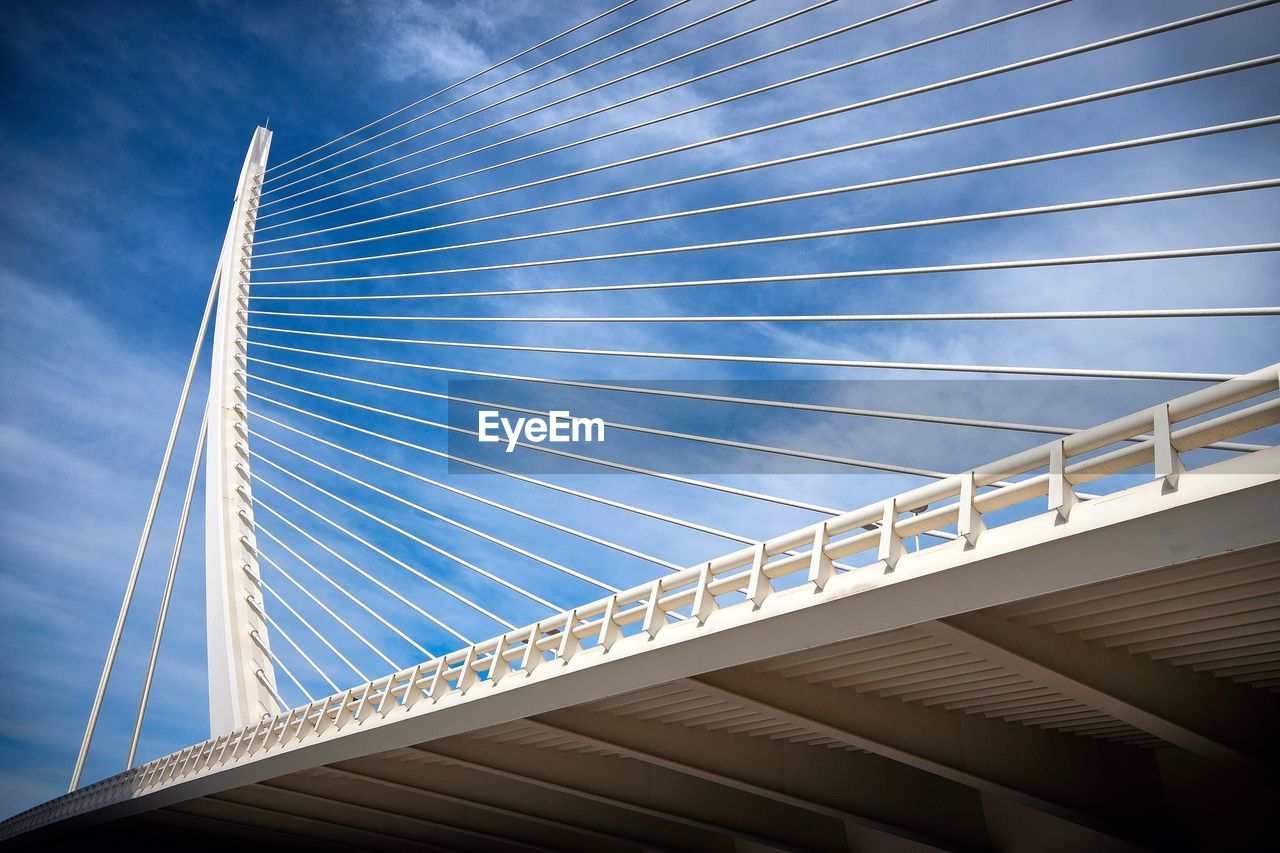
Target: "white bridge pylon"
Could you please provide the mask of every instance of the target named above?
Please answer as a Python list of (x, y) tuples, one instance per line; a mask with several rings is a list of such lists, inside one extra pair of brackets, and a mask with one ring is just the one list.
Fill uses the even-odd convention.
[(235, 189), (229, 223), (191, 354), (135, 556), (68, 789), (77, 789), (101, 712), (172, 460), (210, 320), (214, 321), (209, 393), (203, 412), (188, 485), (130, 743), (125, 770), (133, 764), (144, 719), (191, 507), (197, 467), (206, 445), (206, 589), (209, 698), (212, 731), (228, 731), (272, 712), (283, 704), (276, 690), (258, 571), (248, 466), (245, 375), (247, 299), (257, 212), (272, 134), (262, 126), (253, 134)]
[(284, 703), (277, 692), (259, 571), (249, 469), (246, 372), (249, 280), (259, 199), (272, 136), (264, 126), (254, 132), (238, 183), (231, 219), (218, 268), (218, 292), (211, 364), (206, 492), (206, 599), (210, 719), (212, 734), (226, 733), (277, 712)]

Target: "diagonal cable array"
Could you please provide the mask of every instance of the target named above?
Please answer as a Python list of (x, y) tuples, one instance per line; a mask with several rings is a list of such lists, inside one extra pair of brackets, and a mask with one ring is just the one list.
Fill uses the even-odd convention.
[[(1271, 4), (1270, 0), (1259, 1), (1181, 20), (1010, 63), (808, 113), (670, 147), (518, 185), (504, 187), (487, 195), (516, 190), (622, 167), (750, 137), (919, 96), (1044, 65), (1126, 43), (1167, 33)], [(261, 228), (264, 232), (322, 216), (343, 213), (355, 207), (384, 201), (409, 193), (430, 189), (446, 183), (525, 163), (532, 159), (605, 140), (611, 136), (640, 129), (660, 122), (684, 117), (695, 111), (717, 107), (757, 94), (754, 89), (734, 96), (599, 134), (423, 184), (284, 222), (276, 222)], [(823, 69), (823, 73), (845, 70), (892, 56), (905, 50), (964, 35), (1061, 4), (1052, 3), (1033, 6), (1012, 15), (1003, 15), (890, 50), (883, 51)], [(1078, 97), (1102, 100), (1131, 92), (1119, 88)], [(767, 92), (810, 80), (813, 74), (770, 84)], [(1136, 85), (1155, 89), (1185, 81), (1175, 77)], [(1009, 115), (988, 116), (978, 121), (999, 121), (1019, 117), (1026, 113), (1010, 111)], [(264, 222), (297, 208), (264, 212)], [(1225, 67), (1190, 74), (1215, 75), (1236, 69)], [(423, 212), (422, 208), (412, 208), (389, 215), (402, 216)], [(1050, 104), (1029, 108), (1038, 111), (1069, 105)], [(353, 227), (377, 220), (358, 220), (343, 227)], [(914, 131), (923, 135), (942, 131), (931, 128)], [(313, 200), (316, 204), (331, 200), (336, 195)], [(363, 185), (343, 192), (355, 192), (369, 187)], [(443, 165), (442, 161), (428, 164), (425, 169)]]
[[(802, 525), (818, 524), (894, 490), (947, 480), (991, 458), (1068, 435), (1142, 398), (1247, 374), (1275, 335), (1276, 299), (1250, 283), (1275, 274), (1280, 105), (1273, 97), (1280, 54), (1238, 31), (1264, 32), (1280, 20), (1275, 0), (1217, 5), (1180, 18), (1151, 3), (1120, 19), (1083, 0), (981, 5), (946, 0), (755, 3), (751, 0), (630, 0), (600, 11), (509, 57), (266, 170), (247, 294), (240, 299), (242, 497), (253, 505), (263, 597), (249, 602), (273, 636), (253, 638), (286, 679), (271, 691), (284, 708), (526, 626)], [(1260, 444), (1206, 440), (1199, 454), (1238, 454)], [(551, 433), (562, 414), (586, 431), (560, 444)], [(935, 541), (965, 536), (956, 521), (920, 532)], [(1085, 500), (1125, 485), (1099, 478)], [(1086, 395), (1098, 412), (1061, 404)], [(1018, 488), (1029, 476), (980, 486)]]
[[(814, 5), (792, 12), (660, 61), (527, 110), (405, 154), (400, 154), (374, 165), (267, 202), (268, 205), (281, 203), (387, 167), (443, 146), (542, 111), (610, 86), (645, 74), (814, 10), (827, 6), (835, 0), (822, 0)], [(775, 56), (797, 48), (859, 28), (937, 1), (933, 0), (917, 0), (908, 5), (852, 23), (790, 45), (675, 83), (547, 125), (455, 155), (444, 161), (414, 167), (407, 171), (363, 185), (362, 189), (410, 174), (415, 174), (429, 167), (479, 153), (609, 111), (629, 105), (643, 99)], [(506, 102), (578, 73), (574, 71), (486, 106), (355, 157), (341, 164), (313, 173), (313, 178), (402, 144)], [(739, 3), (693, 22), (698, 24), (734, 10), (746, 3)], [(677, 33), (690, 27), (686, 25), (657, 38)], [(613, 55), (610, 59), (630, 52), (634, 47)], [(325, 199), (347, 194), (345, 190)], [(599, 62), (583, 67), (580, 71), (593, 67)], [(643, 46), (653, 42), (656, 38), (635, 47)], [(1052, 0), (1053, 5), (1066, 0)], [(290, 210), (306, 205), (294, 205)]]
[[(279, 170), (354, 136), (358, 136), (375, 125), (399, 115), (468, 83), (488, 73), (518, 60), (560, 39), (570, 35), (634, 4), (638, 0), (626, 0), (619, 4), (572, 26), (515, 54), (450, 84), (368, 123), (269, 167), (265, 173), (277, 172), (276, 176), (268, 177), (268, 181), (280, 175)], [(315, 163), (341, 152), (334, 152), (311, 161)], [(376, 133), (389, 132), (384, 130)]]

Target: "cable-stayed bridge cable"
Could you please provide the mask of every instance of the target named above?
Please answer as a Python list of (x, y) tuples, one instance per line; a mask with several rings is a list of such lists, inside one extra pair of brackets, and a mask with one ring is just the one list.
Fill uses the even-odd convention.
[[(566, 493), (734, 541), (753, 544), (756, 540), (674, 518), (574, 490), (452, 455), (282, 402), (251, 391), (252, 396), (302, 415), (408, 448)], [(365, 405), (342, 398), (321, 394), (259, 377), (254, 378), (283, 388), (341, 404), (444, 429), (451, 429), (475, 435), (473, 431), (453, 427), (408, 415)], [(543, 519), (514, 511), (521, 516), (640, 558), (672, 570), (678, 570), (684, 567)], [(375, 458), (369, 457), (291, 426), (260, 416), (276, 425), (316, 441), (412, 477), (436, 484), (428, 479)], [(752, 449), (810, 458), (810, 454), (719, 440), (685, 434), (656, 430), (652, 432), (693, 440), (701, 440)], [(842, 463), (860, 467), (904, 473), (933, 478), (951, 476), (883, 464), (840, 459)], [(449, 490), (499, 508), (513, 510), (478, 496), (450, 488)], [(482, 403), (515, 411), (533, 412), (541, 411), (495, 403)], [(614, 427), (649, 432), (646, 428), (607, 423)], [(431, 392), (417, 391), (422, 395), (460, 400)], [(591, 581), (597, 585), (617, 591), (598, 581)], [(1008, 485), (998, 481), (994, 486)], [(413, 389), (401, 388), (405, 392)]]
[[(264, 184), (284, 178), (303, 168), (308, 168), (354, 148), (407, 126), (413, 122), (483, 93), (491, 90), (505, 83), (546, 66), (578, 51), (604, 41), (616, 35), (690, 2), (690, 0), (676, 0), (674, 2), (563, 52), (519, 71), (512, 75), (489, 84), (468, 94), (394, 126), (380, 131), (358, 142), (319, 158), (306, 165), (271, 177)], [(264, 192), (264, 196), (274, 190), (269, 189)]]
[[(374, 585), (429, 620), (433, 619), (411, 602), (326, 544), (262, 500), (261, 496), (255, 496), (255, 506), (266, 510), (293, 530)], [(380, 615), (377, 611), (364, 604), (348, 592), (348, 596), (401, 639), (429, 659), (434, 659), (434, 655), (410, 636)], [(313, 511), (300, 501), (254, 473), (254, 479), (300, 508), (327, 522), (323, 517)], [(317, 569), (312, 563), (304, 561), (304, 565), (310, 568), (338, 590), (345, 592), (345, 588)]]
[(73, 791), (78, 787), (117, 653), (155, 519), (169, 466), (190, 391), (195, 370), (218, 292), (219, 275), (215, 273), (196, 335), (158, 472), (137, 548), (113, 631), (68, 789)]
[[(1067, 49), (911, 88), (729, 133), (554, 176), (507, 189), (524, 188), (628, 165), (793, 126), (1028, 68), (1203, 23), (1276, 3), (1280, 0), (1255, 0), (1249, 3), (1188, 18)], [(663, 119), (654, 119), (638, 125), (612, 131), (431, 182), (285, 222), (261, 226), (259, 230), (266, 231), (325, 215), (330, 215), (452, 181), (516, 164), (650, 124)], [(1156, 83), (1138, 84), (1154, 88), (1185, 82), (1189, 75), (1178, 75)], [(1132, 86), (1113, 90), (1109, 93), (1081, 97), (1102, 99), (1130, 93)], [(1025, 109), (1036, 111), (1070, 105), (1079, 99), (1065, 99), (1052, 107), (1040, 106)], [(998, 119), (987, 117), (971, 122), (980, 123), (1014, 117), (1018, 111), (1011, 111)], [(263, 213), (264, 221), (291, 211), (286, 209)], [(405, 215), (415, 211), (405, 211), (383, 217)], [(965, 123), (957, 122), (947, 129), (955, 129)], [(1004, 18), (983, 22), (988, 26)], [(314, 204), (329, 199), (317, 199), (306, 204)], [(1226, 66), (1214, 73), (1228, 73)], [(880, 57), (872, 54), (866, 61)]]
[(124, 768), (126, 772), (133, 766), (151, 691), (160, 648), (163, 637), (185, 538), (187, 526), (205, 445), (209, 415), (207, 408), (202, 417), (178, 523), (174, 544), (158, 611), (140, 697)]
[[(343, 162), (326, 168), (293, 182), (267, 190), (264, 196), (276, 192), (387, 150), (398, 145), (478, 114), (496, 106), (510, 102), (581, 72), (593, 68), (738, 9), (756, 0), (737, 0), (733, 4), (608, 56), (592, 62), (573, 71), (567, 72), (529, 88), (426, 129), (368, 152), (363, 153)], [(690, 0), (679, 0), (654, 14), (659, 14), (684, 4)], [(823, 5), (834, 0), (823, 0)], [(439, 107), (435, 112), (446, 107)]]
[[(767, 205), (789, 203), (1038, 164), (1200, 138), (1220, 134), (1273, 126), (1280, 122), (1280, 114), (1153, 135), (966, 166), (749, 200), (557, 229), (509, 236), (486, 241), (442, 246), (369, 258), (344, 258), (315, 262), (312, 266), (352, 263), (385, 257), (397, 257), (591, 232), (614, 228), (750, 209)], [(387, 239), (394, 239), (451, 228), (482, 223), (589, 202), (599, 201), (688, 182), (688, 177), (665, 182), (540, 205), (522, 209), (343, 241), (256, 254), (257, 259), (339, 248)], [(285, 266), (259, 266), (254, 271), (295, 268), (306, 264)]]
[[(327, 648), (337, 657), (362, 681), (370, 680), (363, 672), (301, 614), (276, 590), (267, 581), (262, 580), (263, 588), (275, 598), (299, 622)], [(262, 558), (272, 567), (284, 574), (277, 564), (266, 554), (261, 554)]]
[[(618, 101), (456, 154), (431, 164), (423, 165), (363, 184), (359, 189), (364, 189), (438, 165), (480, 153), (588, 118), (734, 70), (753, 64), (814, 43), (864, 27), (932, 3), (937, 0), (915, 0), (906, 5), (860, 20), (794, 43)], [(389, 166), (517, 120), (687, 58), (825, 6), (837, 0), (822, 1), (674, 56), (518, 113), (359, 170), (272, 200), (267, 203), (276, 205)], [(1057, 5), (1070, 0), (1050, 0), (1050, 5)]]
[(1273, 316), (1280, 314), (1280, 305), (1226, 308), (1134, 309), (1062, 311), (990, 312), (915, 314), (829, 314), (807, 315), (688, 315), (632, 316), (415, 316), (352, 315), (273, 311), (252, 311), (248, 313), (264, 316), (306, 319), (427, 322), (438, 323), (547, 323), (558, 324), (591, 323), (725, 323), (733, 322), (764, 323), (815, 322), (819, 323), (870, 322), (979, 321), (1104, 319), (1160, 319)]
[[(259, 521), (256, 530), (266, 536), (335, 589), (344, 595), (394, 634), (425, 656), (431, 657), (430, 652), (419, 644), (357, 596), (352, 593), (290, 547)], [(325, 548), (329, 554), (340, 561), (341, 557), (308, 534), (305, 530), (257, 497), (255, 501), (255, 506), (266, 511), (317, 546)], [(361, 638), (368, 646), (394, 669), (401, 669), (401, 665), (394, 662), (370, 642)]]
[(294, 301), (317, 302), (479, 298), (587, 293), (779, 283), (820, 282), (874, 278), (1004, 270), (1034, 269), (1048, 267), (1185, 259), (1280, 252), (1280, 242), (1260, 243), (1134, 252), (1024, 259), (1014, 259), (933, 265), (720, 278), (612, 284), (474, 291), (443, 291), (423, 293), (267, 295), (252, 293), (251, 301)]
[[(861, 417), (1065, 436), (1079, 432), (1080, 428), (1064, 427), (1030, 423), (882, 410), (761, 398), (702, 393), (633, 385), (622, 385), (505, 373), (460, 371), (493, 379), (642, 395)], [(364, 382), (358, 379), (250, 356), (247, 361), (328, 379)], [(252, 379), (292, 391), (343, 404), (360, 407), (364, 405), (347, 399), (322, 394), (255, 374)], [(1216, 442), (1205, 446), (1212, 449), (1247, 452), (1263, 449), (1265, 445), (1231, 442)], [(398, 386), (381, 384), (377, 387), (441, 399), (450, 399), (449, 395)], [(442, 458), (448, 458), (468, 464), (476, 464), (461, 458), (441, 454)], [(1135, 437), (1132, 441), (1144, 441), (1149, 437)], [(386, 412), (380, 409), (371, 408), (374, 412)], [(491, 469), (502, 474), (501, 469)]]
[[(844, 359), (829, 359), (726, 354), (612, 350), (466, 342), (387, 338), (275, 329), (263, 327), (264, 331), (284, 331), (292, 334), (433, 346), (628, 358), (652, 358), (662, 360), (698, 361), (868, 369), (907, 370), (1091, 378), (1172, 380), (1179, 381), (1214, 382), (1235, 378), (1235, 374), (1166, 371), (1037, 367), (943, 363), (937, 362), (899, 362)], [(286, 347), (253, 340), (252, 345), (364, 362), (428, 370), (449, 371), (438, 366)]]
[[(361, 486), (425, 515), (443, 520), (439, 514), (402, 496), (380, 488), (351, 474), (319, 461), (297, 450), (275, 442), (271, 442), (282, 449), (343, 479)], [(413, 478), (426, 480), (421, 476), (399, 467), (348, 449), (260, 414), (260, 419), (281, 427), (303, 437), (348, 453)], [(597, 538), (578, 530), (574, 534), (630, 555), (656, 562), (672, 571), (678, 571), (685, 567), (652, 558), (620, 545)], [(475, 571), (555, 612), (562, 608), (506, 580), (474, 567)], [(499, 543), (488, 535), (471, 530), (477, 535), (516, 553), (532, 558), (529, 552), (508, 543)], [(568, 528), (550, 521), (504, 507), (508, 511), (553, 527), (564, 532), (569, 532)], [(552, 563), (551, 567), (583, 579), (580, 574)], [(471, 564), (454, 557), (456, 561), (471, 569)], [(604, 586), (597, 581), (589, 581), (595, 585)], [(404, 535), (418, 540), (409, 533)], [(617, 591), (605, 586), (612, 591)]]
[[(251, 608), (268, 623), (272, 632), (281, 636), (325, 682), (331, 689), (332, 693), (337, 693), (340, 689), (335, 682), (279, 624), (250, 594), (247, 599)], [(274, 654), (272, 660), (278, 660)]]
[[(1279, 188), (1280, 178), (1263, 179), (1080, 201), (957, 215), (731, 240), (477, 266), (322, 278), (257, 281), (253, 283), (255, 287), (306, 284), (318, 284), (413, 278), (638, 258), (852, 236), (931, 227), (1092, 210)], [(257, 268), (255, 272), (279, 271), (403, 257), (511, 242), (511, 238), (495, 238), (489, 240), (334, 261), (310, 262)]]
[[(368, 511), (301, 477), (277, 463), (252, 450), (250, 455), (335, 501), (373, 520), (408, 539), (447, 559), (486, 577), (496, 580), (495, 576), (472, 563)], [(517, 627), (488, 609), (418, 569), (374, 546), (369, 546), (415, 576), (470, 608), (509, 629)], [(249, 435), (301, 458), (306, 458), (303, 454), (251, 429)], [(553, 611), (556, 607), (549, 603), (538, 601)], [(505, 581), (498, 580), (504, 586), (514, 586)], [(438, 626), (445, 627), (443, 623), (437, 621)], [(320, 463), (315, 463), (320, 467), (327, 467)], [(445, 629), (455, 633), (450, 627)]]
[[(426, 579), (422, 573), (324, 515), (263, 478), (258, 472), (252, 472), (253, 478), (302, 509), (388, 560), (398, 565), (414, 575)], [(473, 642), (447, 624), (377, 579), (372, 575), (357, 568), (353, 562), (347, 564), (358, 571), (367, 579), (435, 625), (465, 644)], [(353, 509), (354, 507), (318, 487), (296, 474), (251, 451), (252, 456), (293, 479)]]
[[(315, 702), (315, 697), (303, 684), (287, 665), (270, 649), (262, 639), (260, 633), (256, 629), (250, 632), (250, 636), (255, 645), (269, 657), (274, 667), (280, 669), (289, 679), (307, 702)], [(266, 687), (282, 711), (292, 706), (279, 693), (276, 687), (269, 682), (260, 669), (255, 673), (262, 685)]]
[(351, 131), (343, 134), (291, 158), (268, 167), (265, 171), (269, 173), (282, 168), (345, 139), (362, 132), (381, 122), (407, 111), (433, 98), (452, 90), (504, 65), (519, 59), (560, 38), (564, 37), (638, 1), (636, 0), (625, 0), (623, 2), (552, 36), (536, 44), (453, 83)]
[[(316, 596), (291, 574), (267, 555), (262, 553), (263, 558), (280, 574), (349, 633), (359, 640), (394, 670), (403, 668), (386, 655), (374, 644)], [(299, 554), (276, 536), (260, 525), (255, 525), (256, 532), (261, 533), (300, 562), (307, 563)]]
[[(316, 442), (452, 493), (519, 517), (658, 565), (677, 572), (685, 567), (531, 513), (526, 512), (458, 488), (330, 441), (257, 412), (262, 420)], [(405, 502), (421, 512), (565, 574), (611, 592), (619, 592), (618, 588), (471, 527), (435, 511)], [(279, 401), (265, 395), (250, 391), (250, 396), (282, 408), (381, 438), (385, 436), (340, 422)], [(391, 496), (397, 501), (404, 500), (396, 496)], [(334, 471), (345, 477), (350, 475)], [(303, 456), (306, 461), (315, 461)]]
[[(286, 222), (263, 226), (264, 231), (327, 215), (530, 161), (534, 159), (596, 142), (805, 81), (999, 24), (1068, 1), (1064, 0), (1049, 0), (1044, 3), (945, 32), (937, 35), (771, 84), (609, 130), (419, 185), (318, 213), (309, 214)], [(872, 99), (764, 125), (584, 169), (536, 182), (541, 183), (600, 171), (770, 131), (873, 105), (881, 99)], [(524, 137), (520, 135), (412, 168), (408, 170), (289, 207), (264, 212), (262, 219), (270, 219), (460, 159)], [(920, 93), (913, 89), (882, 98), (888, 101)], [(560, 122), (541, 129), (551, 131)], [(951, 85), (968, 81), (957, 78)], [(861, 23), (872, 23), (871, 18)]]

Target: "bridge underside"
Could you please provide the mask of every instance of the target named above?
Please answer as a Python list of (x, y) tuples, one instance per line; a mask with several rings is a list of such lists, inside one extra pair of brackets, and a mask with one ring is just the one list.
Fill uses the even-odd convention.
[[(502, 723), (483, 727), (238, 785), (80, 831), (97, 842), (112, 834), (187, 843), (227, 836), (319, 849), (600, 850), (987, 850), (1273, 849), (1276, 740), (1270, 733), (1280, 715), (1280, 543), (1235, 550), (895, 628), (687, 677)], [(1274, 528), (1274, 503), (1260, 500), (1251, 524)], [(1275, 498), (1275, 485), (1254, 490), (1254, 499)], [(868, 601), (890, 589), (858, 595)]]

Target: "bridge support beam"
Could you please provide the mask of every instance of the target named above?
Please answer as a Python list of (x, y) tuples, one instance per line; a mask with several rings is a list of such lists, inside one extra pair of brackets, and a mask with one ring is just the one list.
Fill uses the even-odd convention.
[[(606, 755), (634, 760), (744, 796), (743, 814), (761, 810), (750, 798), (758, 798), (799, 811), (794, 820), (854, 825), (886, 847), (907, 842), (950, 850), (989, 850), (981, 798), (971, 789), (872, 755), (815, 748), (778, 739), (646, 721), (634, 717), (620, 718), (568, 709), (525, 721), (532, 727), (573, 739)], [(898, 806), (922, 801), (930, 803), (928, 810)], [(841, 836), (849, 832), (841, 826)]]
[[(427, 819), (417, 814), (356, 801), (349, 797), (341, 797), (295, 787), (300, 780), (296, 778), (288, 785), (277, 782), (252, 786), (249, 790), (261, 791), (277, 799), (283, 794), (286, 801), (291, 798), (321, 813), (336, 816), (353, 813), (362, 815), (372, 827), (395, 827), (400, 824), (417, 828), (427, 833), (424, 840), (440, 835), (446, 840), (455, 842), (459, 838), (482, 845), (486, 850), (501, 850), (508, 847), (520, 850), (534, 850), (541, 853), (547, 849), (530, 844), (518, 839), (467, 827), (459, 824)], [(343, 825), (350, 825), (355, 822), (347, 820)]]
[[(584, 800), (599, 806), (626, 812), (681, 827), (682, 838), (700, 843), (711, 843), (708, 839), (721, 832), (721, 828), (634, 802), (621, 800), (583, 787), (576, 787), (551, 780), (527, 767), (519, 771), (508, 769), (513, 752), (519, 753), (516, 758), (524, 757), (526, 764), (538, 759), (531, 749), (519, 748), (505, 750), (503, 756), (485, 763), (459, 758), (454, 753), (446, 754), (414, 746), (416, 751), (430, 757), (446, 759), (450, 766), (473, 771), (515, 783), (520, 786), (561, 794), (573, 800)], [(696, 835), (697, 830), (706, 833), (706, 839)], [(645, 844), (645, 850), (653, 849), (653, 844)], [(600, 809), (593, 809), (593, 815), (600, 815)], [(642, 843), (631, 839), (626, 839), (627, 843)]]
[(1002, 619), (990, 613), (976, 612), (919, 624), (918, 628), (942, 640), (1167, 741), (1197, 755), (1261, 777), (1271, 773), (1275, 760), (1264, 737), (1280, 708), (1267, 694), (1224, 680), (1053, 632)]
[(468, 762), (458, 762), (449, 766), (441, 765), (433, 781), (440, 788), (424, 787), (413, 774), (397, 779), (396, 762), (379, 759), (366, 760), (325, 768), (326, 773), (333, 773), (345, 791), (364, 784), (372, 790), (383, 789), (375, 795), (385, 802), (388, 796), (408, 795), (410, 800), (402, 801), (417, 813), (422, 812), (424, 804), (429, 804), (429, 809), (446, 808), (457, 814), (479, 813), (489, 827), (499, 821), (521, 833), (533, 832), (536, 836), (562, 846), (574, 836), (597, 848), (603, 845), (616, 849), (642, 845), (632, 839), (586, 825), (583, 820), (595, 817), (579, 813), (571, 820), (557, 816), (544, 798), (532, 804), (512, 795), (510, 787), (499, 784), (468, 785), (460, 774), (473, 768)]
[[(701, 816), (695, 805), (726, 794), (707, 787), (683, 788), (679, 777), (652, 772), (652, 768), (637, 769), (618, 765), (616, 757), (559, 752), (554, 763), (548, 762), (546, 753), (533, 746), (500, 745), (472, 739), (454, 739), (444, 745), (432, 744), (433, 750), (414, 748), (423, 754), (443, 757), (456, 766), (517, 783), (520, 789), (539, 789), (562, 797), (537, 796), (536, 801), (566, 814), (583, 813), (582, 802), (594, 804), (590, 814), (617, 827), (628, 827), (632, 836), (667, 840), (663, 846), (678, 850), (691, 849), (702, 850), (731, 849), (734, 844), (753, 845), (756, 850), (793, 849), (764, 835), (767, 821), (740, 808), (722, 808), (717, 814)], [(643, 848), (651, 851), (657, 842), (651, 839)], [(531, 797), (526, 790), (516, 796)], [(737, 798), (739, 806), (750, 802)], [(744, 825), (753, 819), (757, 826)]]
[[(261, 126), (254, 134), (240, 174), (231, 219), (219, 262), (217, 305), (211, 367), (206, 474), (206, 591), (209, 689), (211, 736), (217, 737), (281, 710), (274, 697), (275, 677), (267, 646), (267, 627), (248, 601), (251, 596), (260, 608), (264, 606), (259, 582), (248, 466), (244, 350), (249, 271), (259, 195), (272, 135)], [(255, 631), (262, 645), (252, 641)]]
[(730, 670), (689, 679), (687, 683), (714, 696), (976, 790), (988, 797), (1007, 800), (1125, 842), (1159, 847), (1168, 841), (1157, 768), (1151, 756), (1107, 743), (1016, 726), (978, 716), (952, 714), (943, 710), (738, 670)]

